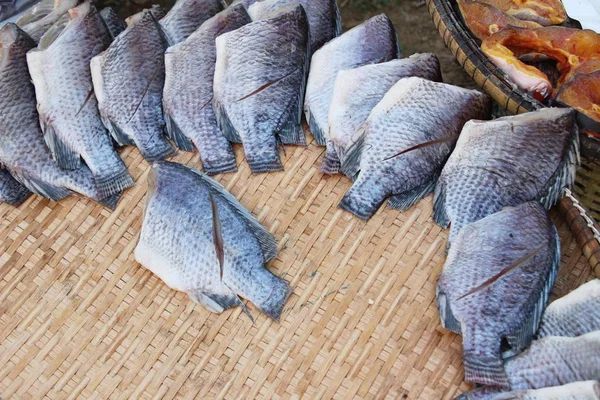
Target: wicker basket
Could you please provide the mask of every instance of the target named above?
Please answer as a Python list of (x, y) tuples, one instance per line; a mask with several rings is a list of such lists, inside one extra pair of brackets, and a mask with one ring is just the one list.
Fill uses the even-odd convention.
[[(449, 50), (455, 55), (456, 59), (472, 79), (502, 107), (512, 114), (524, 113), (539, 109), (545, 106), (510, 82), (502, 71), (496, 67), (483, 52), (478, 41), (465, 26), (462, 17), (454, 0), (425, 0), (436, 27)], [(600, 235), (597, 223), (600, 219), (600, 140), (582, 132), (581, 138), (584, 160), (582, 168), (578, 172), (574, 195), (570, 193), (562, 199), (559, 209), (563, 212), (569, 211), (568, 219), (584, 252), (589, 258), (592, 268), (600, 274)]]

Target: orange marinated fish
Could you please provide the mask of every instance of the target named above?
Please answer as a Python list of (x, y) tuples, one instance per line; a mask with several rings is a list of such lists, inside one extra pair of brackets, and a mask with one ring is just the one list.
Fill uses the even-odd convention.
[(557, 100), (572, 107), (592, 119), (596, 121), (600, 122), (600, 69), (594, 72), (585, 74), (581, 73), (576, 74), (574, 78), (564, 84), (558, 91)]
[(539, 70), (522, 62), (519, 58), (531, 54), (541, 54), (556, 61), (560, 77), (558, 81), (558, 87), (570, 79), (581, 69), (589, 72), (600, 65), (600, 35), (590, 30), (581, 30), (562, 27), (548, 27), (532, 29), (510, 27), (492, 35), (483, 41), (482, 49), (493, 62), (506, 73), (517, 86), (532, 93), (535, 97), (541, 100), (548, 98), (553, 94), (553, 87), (547, 75)]
[(522, 20), (508, 14), (493, 6), (478, 1), (470, 0), (457, 0), (457, 2), (466, 24), (473, 34), (482, 41), (491, 35), (509, 26), (527, 28), (538, 28), (543, 26), (535, 22)]
[(478, 0), (479, 2), (493, 6), (509, 15), (513, 16), (519, 19), (536, 22), (544, 26), (555, 25), (563, 23), (567, 18), (567, 14), (561, 0)]

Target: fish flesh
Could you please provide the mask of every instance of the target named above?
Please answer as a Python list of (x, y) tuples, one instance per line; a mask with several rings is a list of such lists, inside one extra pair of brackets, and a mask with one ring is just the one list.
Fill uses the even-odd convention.
[(174, 45), (185, 40), (207, 20), (215, 15), (224, 9), (227, 5), (221, 0), (178, 0), (167, 14), (159, 21), (160, 25), (168, 39), (169, 45)]
[(483, 387), (460, 395), (454, 400), (600, 400), (600, 382), (591, 379), (590, 381), (576, 382), (559, 386), (537, 389), (522, 390), (510, 392), (504, 392), (487, 387)]
[(205, 173), (211, 175), (236, 171), (237, 167), (235, 154), (230, 143), (220, 131), (212, 105), (213, 93), (213, 83), (216, 61), (216, 46), (215, 39), (221, 34), (235, 30), (252, 21), (243, 5), (239, 4), (230, 6), (206, 22), (185, 41), (168, 49), (165, 55), (166, 77), (163, 98), (163, 107), (169, 135), (181, 150), (194, 151), (194, 144), (199, 150)]
[(323, 46), (323, 45), (341, 34), (342, 29), (341, 16), (336, 0), (265, 0), (254, 3), (247, 11), (254, 21), (270, 18), (288, 7), (292, 5), (300, 4), (306, 12), (310, 30), (310, 38), (311, 54)]
[(427, 54), (416, 54), (404, 59), (394, 60), (379, 64), (372, 64), (349, 70), (339, 71), (335, 83), (329, 113), (329, 138), (327, 142), (327, 149), (321, 170), (325, 173), (332, 174), (338, 173), (342, 162), (347, 145), (356, 131), (366, 120), (372, 110), (392, 87), (396, 83), (402, 78), (416, 76), (438, 82), (442, 82), (439, 60), (433, 53)]
[(595, 331), (600, 330), (600, 279), (595, 279), (578, 288), (567, 295), (551, 303), (547, 308), (543, 316), (538, 334), (539, 337), (552, 336), (569, 336), (574, 337)]
[(474, 383), (510, 388), (501, 353), (502, 343), (505, 339), (511, 353), (518, 353), (530, 344), (537, 329), (554, 283), (560, 262), (560, 242), (557, 231), (542, 205), (536, 201), (513, 207), (509, 207), (464, 227), (454, 239), (436, 289), (438, 308), (442, 324), (446, 328), (463, 335), (463, 359), (465, 370), (465, 381)]
[(301, 121), (303, 103), (309, 60), (309, 29), (305, 11), (299, 4), (292, 9), (273, 18), (250, 23), (234, 31), (223, 34), (216, 39), (217, 54), (214, 81), (214, 96), (213, 105), (219, 126), (229, 141), (243, 143), (246, 158), (254, 174), (284, 169), (278, 151), (278, 144), (306, 145), (306, 141)]
[(577, 73), (574, 77), (559, 88), (556, 99), (560, 103), (570, 106), (596, 122), (600, 122), (600, 67), (598, 70), (590, 73)]
[(103, 21), (95, 7), (88, 1), (69, 11), (70, 19), (66, 26), (56, 25), (44, 35), (38, 47), (28, 52), (27, 59), (29, 69), (35, 88), (41, 125), (44, 137), (59, 166), (65, 169), (79, 169), (83, 159), (93, 174), (102, 197), (108, 197), (121, 192), (134, 183), (123, 161), (116, 152), (103, 124), (97, 106), (98, 102), (94, 93), (89, 65), (90, 59), (110, 45), (111, 38)]
[(339, 71), (353, 69), (365, 65), (385, 62), (400, 57), (400, 50), (395, 28), (389, 18), (384, 14), (379, 14), (332, 40), (315, 52), (311, 59), (309, 76), (307, 84), (304, 111), (312, 133), (317, 144), (324, 146), (328, 138), (329, 131), (328, 116), (336, 78)]
[(0, 203), (5, 203), (17, 207), (27, 200), (32, 194), (28, 189), (13, 178), (9, 171), (0, 168)]
[(509, 15), (522, 20), (532, 21), (544, 26), (554, 25), (558, 25), (564, 22), (568, 17), (561, 0), (476, 0), (482, 3), (495, 7)]
[(483, 40), (493, 34), (507, 27), (536, 28), (543, 26), (533, 21), (522, 20), (514, 16), (508, 14), (493, 6), (474, 0), (456, 0), (464, 20), (469, 29), (478, 39)]
[(341, 202), (340, 207), (364, 220), (370, 218), (387, 198), (392, 197), (388, 203), (393, 208), (405, 210), (432, 192), (439, 173), (450, 153), (464, 124), (472, 118), (488, 118), (491, 105), (489, 97), (480, 92), (415, 77), (402, 79), (394, 85), (372, 111), (367, 120), (350, 141), (347, 147), (342, 172), (356, 180)]
[(14, 24), (7, 24), (0, 32), (0, 40), (2, 51), (0, 62), (0, 85), (3, 89), (3, 96), (0, 96), (0, 159), (2, 163), (20, 183), (31, 191), (54, 201), (58, 201), (74, 192), (93, 199), (113, 209), (122, 194), (107, 196), (99, 190), (95, 179), (88, 167), (83, 165), (77, 170), (62, 170), (53, 159), (52, 153), (46, 145), (40, 126), (34, 87), (29, 74), (26, 53), (36, 46), (35, 42), (24, 32)]
[(117, 14), (112, 8), (106, 7), (100, 11), (100, 15), (104, 21), (113, 40), (122, 32), (124, 31), (126, 27), (125, 23)]
[(494, 34), (484, 40), (481, 47), (484, 53), (493, 61), (495, 65), (502, 69), (518, 87), (531, 93), (538, 101), (553, 97), (553, 86), (547, 75), (538, 69), (523, 62), (519, 58), (533, 53), (540, 54), (557, 62), (557, 67), (560, 72), (558, 87), (571, 79), (587, 61), (600, 59), (600, 35), (590, 30), (583, 30), (561, 27), (548, 27), (535, 29), (517, 28), (510, 27)]
[(556, 203), (563, 189), (574, 183), (576, 168), (579, 163), (579, 137), (574, 110), (554, 108), (546, 108), (539, 111), (487, 121), (470, 121), (464, 126), (454, 151), (443, 169), (435, 190), (434, 203), (434, 220), (442, 227), (451, 227), (449, 243), (463, 226), (499, 211), (504, 207), (535, 200), (539, 201), (548, 209)]
[(112, 43), (107, 50), (91, 60), (92, 79), (102, 120), (117, 143), (122, 146), (129, 145), (136, 145), (144, 158), (150, 162), (167, 158), (177, 154), (166, 135), (166, 127), (162, 107), (162, 98), (165, 76), (164, 54), (167, 44), (157, 21), (162, 17), (163, 13), (159, 6), (155, 6), (151, 9), (146, 9), (126, 20), (127, 28)]
[[(66, 23), (69, 19), (68, 11), (81, 3), (81, 0), (56, 0), (52, 11), (45, 15), (43, 15), (47, 10), (46, 4), (41, 5), (36, 14), (30, 16), (37, 20), (26, 23), (28, 21), (27, 17), (17, 23), (20, 27), (37, 42), (39, 42), (44, 34), (56, 23)], [(38, 20), (37, 16), (42, 16)]]
[(277, 243), (270, 233), (229, 193), (217, 182), (199, 172), (180, 164), (165, 162), (155, 162), (152, 167), (148, 179), (148, 191), (141, 236), (135, 251), (136, 260), (157, 275), (171, 288), (187, 293), (191, 299), (203, 305), (212, 312), (220, 313), (229, 308), (243, 305), (238, 296), (249, 300), (263, 312), (276, 321), (280, 319), (283, 307), (290, 293), (290, 285), (266, 269), (265, 264), (277, 255)]

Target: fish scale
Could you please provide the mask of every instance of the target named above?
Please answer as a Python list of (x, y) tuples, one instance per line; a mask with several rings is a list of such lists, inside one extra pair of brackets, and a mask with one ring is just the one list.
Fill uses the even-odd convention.
[(28, 189), (13, 178), (9, 171), (4, 169), (0, 169), (0, 202), (4, 202), (14, 206), (18, 206), (24, 202), (32, 193)]
[(226, 6), (223, 0), (178, 0), (171, 9), (159, 22), (160, 25), (167, 37), (170, 45), (174, 45), (185, 40), (207, 20), (223, 10)]

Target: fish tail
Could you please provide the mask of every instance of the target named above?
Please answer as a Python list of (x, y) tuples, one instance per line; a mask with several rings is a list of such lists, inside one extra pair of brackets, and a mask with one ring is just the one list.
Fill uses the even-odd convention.
[(279, 322), (282, 314), (283, 308), (287, 300), (291, 293), (291, 289), (288, 283), (282, 279), (276, 276), (267, 270), (264, 271), (269, 275), (265, 277), (267, 281), (263, 284), (269, 287), (270, 293), (266, 296), (261, 296), (261, 298), (256, 298), (248, 297), (248, 299), (273, 320)]
[(215, 175), (220, 174), (237, 172), (238, 168), (237, 163), (233, 150), (231, 156), (217, 161), (202, 160), (202, 163), (204, 171), (207, 175)]
[(253, 174), (257, 174), (276, 171), (280, 171), (284, 169), (283, 165), (281, 161), (277, 147), (276, 145), (270, 149), (251, 149), (245, 146), (245, 153), (247, 161), (251, 169)]
[(117, 205), (123, 194), (123, 192), (120, 192), (115, 194), (98, 201), (100, 204), (114, 211), (115, 210)]
[(381, 186), (360, 180), (360, 175), (359, 178), (343, 198), (339, 206), (343, 209), (355, 215), (361, 219), (366, 221), (375, 214), (381, 205), (385, 200), (387, 195)]
[(463, 360), (465, 372), (465, 382), (475, 383), (487, 386), (496, 386), (504, 388), (510, 388), (507, 375), (504, 368), (504, 363), (501, 356), (501, 338), (494, 335), (493, 332), (485, 332), (485, 328), (479, 329), (475, 327), (468, 329), (463, 329)]
[(321, 171), (326, 174), (336, 174), (340, 172), (341, 163), (337, 153), (331, 141), (328, 141), (327, 145), (327, 149), (325, 154), (321, 168)]
[(123, 162), (115, 165), (115, 168), (110, 170), (104, 170), (94, 174), (94, 179), (98, 193), (96, 200), (103, 200), (114, 195), (123, 193), (122, 192), (126, 189), (134, 185), (134, 181)]
[(137, 147), (138, 147), (143, 157), (149, 162), (153, 162), (163, 160), (167, 158), (171, 157), (177, 154), (177, 152), (170, 142), (165, 137), (161, 135), (157, 135), (157, 137), (153, 140), (151, 144), (147, 144), (137, 143)]

